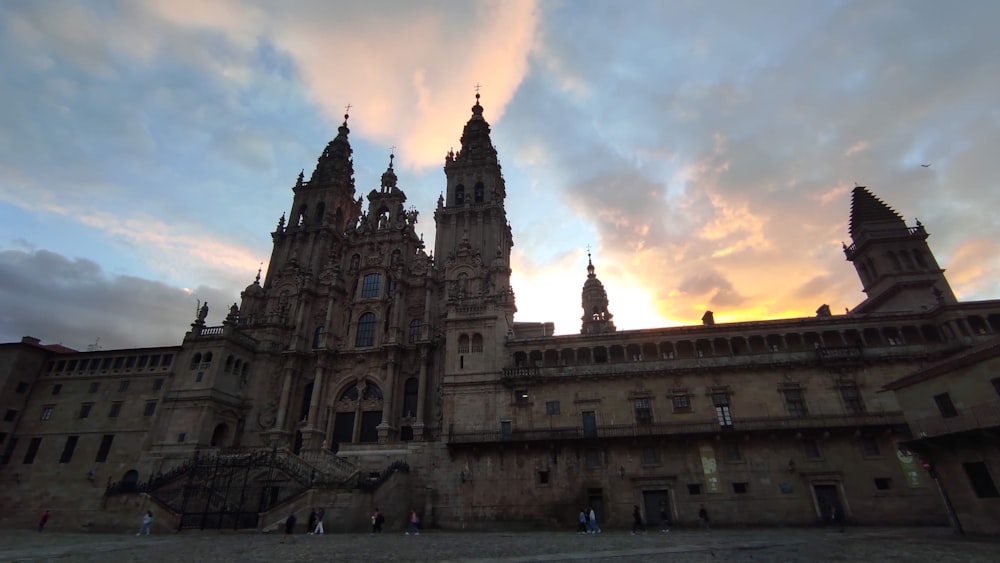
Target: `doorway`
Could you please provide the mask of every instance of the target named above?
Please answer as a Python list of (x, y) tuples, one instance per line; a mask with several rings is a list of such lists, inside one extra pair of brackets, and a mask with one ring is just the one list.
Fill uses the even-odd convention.
[(645, 512), (645, 517), (647, 526), (658, 526), (664, 530), (669, 529), (672, 516), (672, 509), (670, 504), (669, 491), (665, 489), (655, 490), (643, 491), (642, 495)]
[(819, 514), (822, 524), (837, 524), (843, 521), (845, 517), (836, 484), (814, 484), (813, 488)]

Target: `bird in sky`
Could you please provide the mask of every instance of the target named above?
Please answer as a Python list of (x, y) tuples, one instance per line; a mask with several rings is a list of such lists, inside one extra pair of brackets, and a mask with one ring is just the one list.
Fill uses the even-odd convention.
[(919, 166), (926, 168), (928, 168), (932, 166), (932, 163), (927, 163), (929, 164), (922, 164)]

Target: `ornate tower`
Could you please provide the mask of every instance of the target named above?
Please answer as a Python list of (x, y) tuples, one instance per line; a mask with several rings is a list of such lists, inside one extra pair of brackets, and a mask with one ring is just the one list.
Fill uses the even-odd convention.
[(932, 308), (938, 305), (956, 303), (956, 298), (926, 241), (928, 234), (919, 220), (914, 227), (907, 227), (901, 215), (873, 195), (866, 187), (858, 186), (853, 189), (849, 232), (853, 243), (844, 247), (846, 258), (853, 263), (868, 297), (851, 312), (864, 313), (883, 311), (910, 311)]
[(613, 316), (608, 309), (608, 299), (606, 291), (602, 283), (595, 275), (595, 269), (591, 259), (591, 255), (588, 249), (588, 274), (582, 290), (582, 304), (583, 310), (581, 334), (595, 334), (613, 332), (617, 331), (612, 321)]
[(439, 313), (444, 322), (446, 349), (456, 351), (445, 358), (445, 371), (451, 373), (496, 372), (503, 360), (501, 352), (506, 336), (512, 332), (515, 303), (510, 283), (510, 257), (513, 241), (504, 206), (506, 191), (497, 152), (491, 141), (490, 130), (477, 94), (471, 117), (464, 128), (459, 153), (447, 153), (444, 169), (447, 181), (446, 194), (439, 198), (435, 216), (436, 223), (435, 262), (442, 290), (439, 296)]

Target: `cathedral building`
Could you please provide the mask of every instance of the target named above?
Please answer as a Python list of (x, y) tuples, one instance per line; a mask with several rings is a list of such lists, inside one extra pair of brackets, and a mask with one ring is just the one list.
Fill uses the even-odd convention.
[[(347, 115), (310, 176), (298, 175), (290, 207), (277, 222), (266, 276), (257, 275), (215, 325), (205, 304), (177, 346), (81, 352), (27, 338), (0, 346), (0, 501), (8, 526), (44, 507), (64, 516), (62, 524), (100, 529), (133, 521), (139, 509), (156, 509), (171, 528), (273, 528), (290, 513), (324, 506), (336, 530), (362, 530), (374, 505), (400, 526), (413, 506), (428, 525), (451, 529), (521, 525), (572, 529), (579, 509), (593, 506), (603, 526), (627, 526), (635, 504), (651, 525), (694, 523), (702, 505), (719, 525), (809, 525), (821, 522), (931, 524), (949, 521), (936, 480), (891, 384), (993, 341), (1000, 330), (1000, 301), (958, 302), (927, 243), (928, 231), (918, 222), (912, 226), (864, 186), (852, 191), (846, 259), (855, 268), (867, 298), (846, 314), (834, 315), (824, 304), (814, 317), (718, 324), (709, 310), (700, 325), (621, 331), (613, 323), (612, 304), (591, 256), (582, 275), (580, 334), (554, 336), (552, 323), (519, 323), (511, 276), (512, 232), (505, 205), (508, 190), (478, 95), (457, 150), (446, 155), (444, 189), (433, 215), (437, 230), (432, 253), (414, 230), (417, 219), (390, 161), (376, 186), (360, 196), (355, 184)], [(987, 465), (976, 466), (979, 491), (994, 491)]]

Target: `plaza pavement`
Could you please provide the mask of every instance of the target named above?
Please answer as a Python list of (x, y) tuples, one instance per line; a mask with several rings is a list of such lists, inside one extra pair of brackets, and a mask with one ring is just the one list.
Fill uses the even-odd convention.
[(112, 534), (0, 529), (0, 561), (30, 561), (143, 563), (221, 561), (292, 563), (302, 561), (374, 562), (391, 561), (477, 562), (578, 561), (645, 562), (651, 561), (690, 562), (718, 561), (791, 562), (851, 561), (904, 561), (908, 563), (985, 562), (1000, 561), (1000, 540), (955, 537), (948, 528), (848, 528), (844, 533), (828, 528), (767, 528), (763, 529), (679, 530), (632, 535), (627, 531), (607, 531), (598, 535), (582, 535), (571, 532), (482, 532), (426, 531), (417, 536), (406, 536), (400, 532), (387, 532), (374, 537), (367, 534), (328, 534), (320, 536), (207, 531), (175, 533), (136, 537), (134, 531)]

